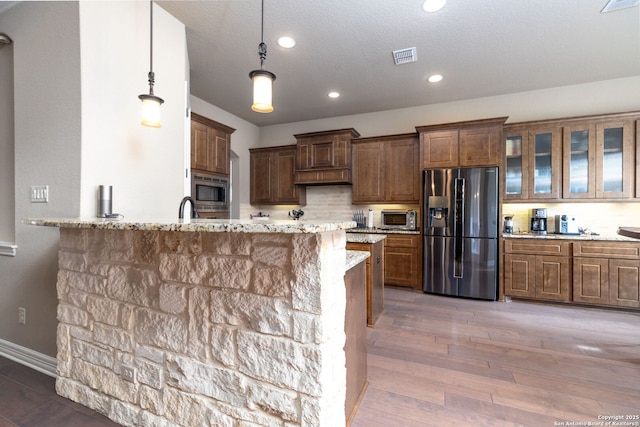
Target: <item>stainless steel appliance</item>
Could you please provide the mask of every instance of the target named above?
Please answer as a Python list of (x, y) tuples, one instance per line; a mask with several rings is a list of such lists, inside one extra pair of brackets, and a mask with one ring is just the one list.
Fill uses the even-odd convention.
[(555, 233), (562, 234), (578, 235), (580, 234), (578, 225), (575, 218), (565, 214), (566, 215), (555, 215)]
[(542, 235), (547, 234), (547, 208), (535, 208), (531, 209), (530, 228), (530, 232), (536, 234), (540, 234)]
[(504, 220), (503, 232), (505, 233), (509, 233), (509, 234), (514, 232), (513, 219), (513, 215), (505, 215)]
[(229, 211), (229, 178), (212, 175), (207, 175), (200, 173), (192, 173), (192, 179), (191, 196), (195, 202), (195, 208), (199, 213)]
[(497, 300), (498, 252), (498, 169), (494, 167), (479, 168), (437, 169), (424, 171), (423, 248), (423, 292), (430, 293), (490, 300)]
[(413, 210), (381, 210), (381, 229), (390, 230), (417, 230), (417, 213)]

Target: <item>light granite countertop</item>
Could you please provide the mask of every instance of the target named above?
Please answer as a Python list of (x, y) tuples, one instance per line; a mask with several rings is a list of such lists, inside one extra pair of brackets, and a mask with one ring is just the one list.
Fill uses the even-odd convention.
[(355, 221), (309, 221), (279, 220), (251, 220), (217, 219), (190, 219), (180, 220), (170, 219), (164, 220), (150, 219), (123, 219), (79, 218), (28, 218), (21, 220), (22, 224), (66, 228), (91, 229), (126, 230), (162, 231), (201, 232), (269, 233), (318, 233), (339, 230), (346, 230), (357, 226)]
[(620, 235), (602, 235), (584, 234), (578, 235), (556, 234), (551, 234), (541, 235), (529, 233), (512, 233), (514, 234), (503, 233), (502, 237), (506, 239), (522, 239), (522, 238), (539, 239), (574, 240), (607, 241), (632, 241), (637, 240), (632, 238)]
[(348, 250), (346, 252), (346, 271), (347, 271), (364, 261), (371, 255), (368, 251)]
[(371, 234), (407, 234), (418, 235), (422, 232), (419, 230), (392, 230), (377, 228), (352, 228), (346, 231), (352, 234), (358, 233)]
[(346, 239), (347, 243), (358, 243), (373, 244), (383, 240), (386, 238), (386, 234), (355, 233), (347, 232)]

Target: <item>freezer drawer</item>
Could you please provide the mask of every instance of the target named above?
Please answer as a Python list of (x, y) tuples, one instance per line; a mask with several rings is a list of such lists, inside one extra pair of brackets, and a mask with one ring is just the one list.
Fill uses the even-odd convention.
[(497, 300), (497, 239), (440, 237), (436, 236), (424, 236), (424, 252), (423, 291), (429, 293), (492, 300)]

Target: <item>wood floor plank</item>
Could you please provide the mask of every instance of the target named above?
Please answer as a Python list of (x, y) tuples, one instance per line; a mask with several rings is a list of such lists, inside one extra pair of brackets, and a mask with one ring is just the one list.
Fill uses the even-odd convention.
[(369, 386), (352, 425), (372, 427), (401, 426), (553, 426), (557, 422), (597, 420), (598, 415), (615, 413), (640, 415), (640, 313), (552, 304), (529, 303), (520, 301), (509, 303), (478, 301), (429, 295), (404, 290), (387, 288), (385, 292), (385, 309), (376, 326), (369, 330), (368, 368)]

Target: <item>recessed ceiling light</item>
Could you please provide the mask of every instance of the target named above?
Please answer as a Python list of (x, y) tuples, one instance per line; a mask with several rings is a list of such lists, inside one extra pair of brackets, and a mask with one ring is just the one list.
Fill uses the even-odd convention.
[(423, 4), (423, 10), (426, 12), (431, 13), (436, 12), (443, 8), (446, 2), (446, 0), (425, 0)]
[(435, 74), (428, 77), (428, 81), (431, 83), (435, 83), (440, 82), (443, 78), (443, 76), (439, 74)]
[(331, 91), (333, 92), (329, 92), (328, 95), (331, 98), (338, 98), (340, 95), (340, 93), (335, 91)]
[(284, 36), (279, 38), (277, 42), (279, 46), (283, 47), (284, 48), (291, 48), (296, 45), (295, 44), (295, 40), (293, 38), (286, 36)]

